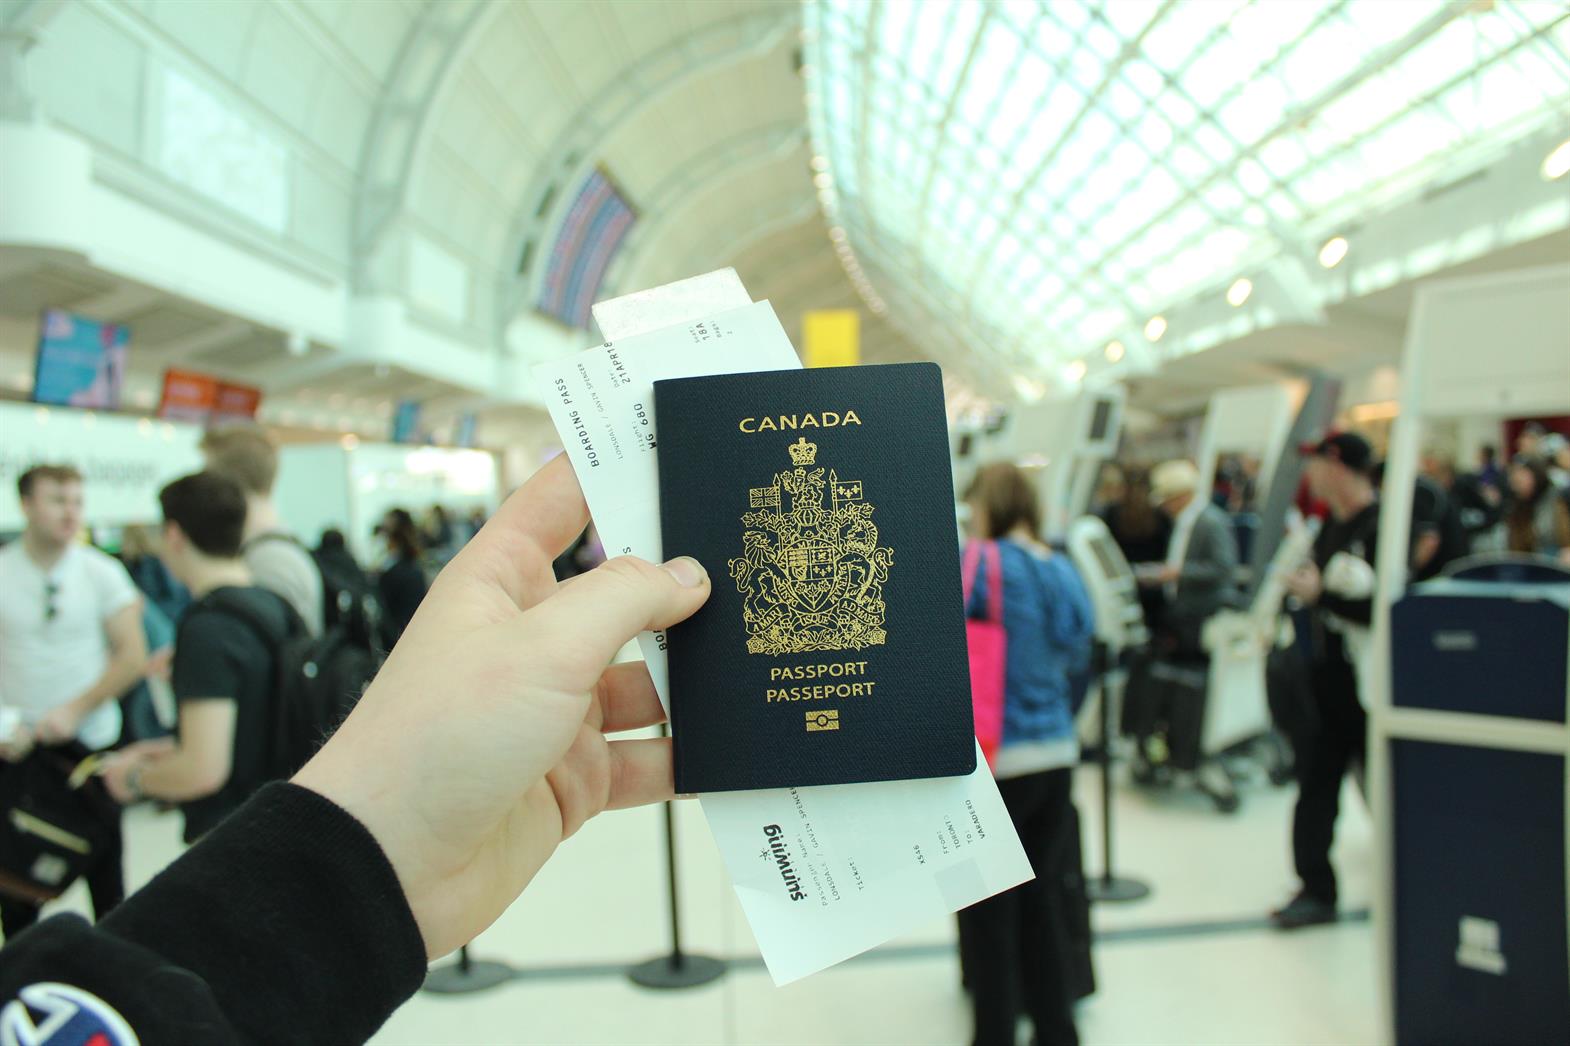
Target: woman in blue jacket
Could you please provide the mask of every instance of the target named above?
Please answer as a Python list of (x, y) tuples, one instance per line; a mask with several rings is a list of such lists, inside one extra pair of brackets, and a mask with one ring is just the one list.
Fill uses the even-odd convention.
[[(999, 463), (981, 468), (967, 494), (974, 540), (995, 542), (1000, 562), (1003, 624), (1007, 637), (1003, 731), (992, 769), (1037, 878), (960, 912), (961, 952), (973, 998), (976, 1045), (1012, 1044), (1019, 1013), (1030, 1015), (1041, 1046), (1077, 1043), (1067, 969), (1068, 955), (1067, 913), (1055, 877), (1063, 862), (1071, 804), (1072, 773), (1079, 755), (1070, 695), (1070, 674), (1083, 669), (1090, 653), (1093, 622), (1089, 598), (1071, 563), (1042, 543), (1037, 495), (1029, 479), (1013, 464)], [(985, 617), (988, 597), (984, 555), (966, 612), (973, 618)]]

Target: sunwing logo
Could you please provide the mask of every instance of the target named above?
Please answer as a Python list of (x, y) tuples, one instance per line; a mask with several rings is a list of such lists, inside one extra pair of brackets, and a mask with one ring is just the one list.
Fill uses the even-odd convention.
[(784, 831), (777, 825), (771, 824), (763, 827), (768, 843), (768, 850), (764, 855), (773, 859), (781, 874), (791, 900), (798, 901), (807, 898), (800, 885), (784, 842)]

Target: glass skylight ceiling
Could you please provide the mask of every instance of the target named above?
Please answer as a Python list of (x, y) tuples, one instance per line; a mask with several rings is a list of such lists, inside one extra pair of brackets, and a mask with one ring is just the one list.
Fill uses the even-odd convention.
[(831, 223), (841, 226), (898, 321), (902, 301), (939, 320), (942, 340), (989, 353), (1009, 372), (1042, 373), (1140, 329), (1150, 315), (1284, 253), (1311, 261), (1322, 242), (1389, 198), (1475, 168), (1511, 140), (1556, 120), (1570, 128), (1570, 6), (1557, 2), (1398, 0), (1051, 0), (888, 0), (813, 0), (806, 9), (809, 112), (817, 148), (829, 161), (819, 191)]

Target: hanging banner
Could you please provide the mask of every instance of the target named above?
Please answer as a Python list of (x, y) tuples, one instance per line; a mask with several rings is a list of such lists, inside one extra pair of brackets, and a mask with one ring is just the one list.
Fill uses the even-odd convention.
[(393, 419), (391, 438), (393, 443), (406, 444), (419, 442), (419, 426), (421, 414), (421, 404), (416, 400), (401, 400), (397, 404)]
[(32, 398), (39, 403), (113, 409), (119, 408), (130, 332), (125, 325), (105, 324), (59, 309), (46, 309), (41, 318)]
[(478, 417), (477, 412), (464, 412), (459, 418), (455, 428), (454, 443), (458, 448), (474, 448), (477, 444), (477, 431)]
[(158, 418), (205, 424), (211, 414), (217, 398), (219, 383), (213, 376), (172, 368), (165, 370), (162, 394), (157, 413)]
[(215, 400), (209, 424), (216, 425), (228, 422), (247, 421), (255, 420), (262, 394), (260, 388), (220, 382), (217, 387)]
[(860, 364), (859, 341), (859, 312), (851, 309), (808, 311), (803, 316), (804, 363), (808, 368), (825, 367), (854, 366)]
[(185, 421), (211, 426), (234, 422), (253, 421), (256, 416), (262, 393), (258, 388), (224, 382), (210, 375), (169, 367), (165, 372), (163, 391), (157, 416), (164, 419)]

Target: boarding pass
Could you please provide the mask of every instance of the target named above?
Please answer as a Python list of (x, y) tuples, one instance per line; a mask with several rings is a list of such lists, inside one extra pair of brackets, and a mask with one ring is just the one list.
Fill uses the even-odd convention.
[[(704, 794), (699, 801), (775, 984), (783, 985), (834, 965), (942, 916), (1026, 881), (1032, 872), (988, 767), (979, 757), (977, 771), (964, 777)], [(628, 554), (658, 562), (664, 558), (659, 522), (656, 418), (651, 407), (655, 380), (800, 367), (800, 361), (766, 300), (627, 338), (537, 366), (534, 374), (609, 555)], [(660, 699), (669, 708), (668, 679), (663, 635), (646, 632), (638, 641)]]

